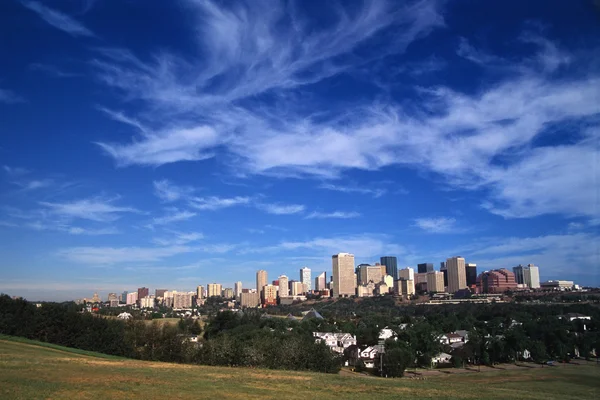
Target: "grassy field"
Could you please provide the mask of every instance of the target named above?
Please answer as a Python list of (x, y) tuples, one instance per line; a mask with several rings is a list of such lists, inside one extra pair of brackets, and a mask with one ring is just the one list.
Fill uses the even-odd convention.
[(115, 359), (89, 352), (74, 351), (56, 346), (39, 346), (35, 342), (0, 338), (0, 399), (199, 399), (208, 398), (231, 399), (365, 399), (395, 399), (402, 398), (425, 399), (600, 399), (600, 367), (589, 365), (577, 365), (461, 374), (429, 377), (424, 380), (402, 379), (385, 379), (359, 376), (333, 375), (280, 371), (208, 367)]

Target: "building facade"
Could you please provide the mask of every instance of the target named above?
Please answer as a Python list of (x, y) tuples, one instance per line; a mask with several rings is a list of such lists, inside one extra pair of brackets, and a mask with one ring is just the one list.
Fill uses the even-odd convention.
[(259, 270), (256, 274), (256, 288), (257, 292), (262, 293), (262, 288), (267, 285), (268, 280), (267, 271), (263, 270)]
[(240, 295), (240, 303), (242, 308), (255, 308), (259, 306), (260, 306), (261, 300), (260, 295), (258, 292), (254, 291), (253, 292), (247, 291), (249, 292), (242, 292)]
[(448, 284), (448, 276), (447, 271), (446, 262), (440, 262), (440, 273), (441, 271), (444, 275), (444, 284), (447, 288)]
[(281, 275), (278, 280), (279, 292), (279, 296), (280, 298), (289, 296), (289, 280), (287, 276), (285, 275)]
[(231, 288), (226, 288), (224, 289), (223, 290), (223, 297), (227, 299), (232, 299), (235, 297), (234, 292), (235, 291)]
[(477, 273), (477, 265), (473, 263), (466, 263), (465, 265), (466, 277), (466, 281), (467, 285), (469, 288), (476, 284), (478, 274)]
[(212, 283), (207, 285), (207, 297), (220, 297), (222, 294), (222, 284)]
[(465, 263), (465, 259), (461, 257), (457, 256), (457, 257), (448, 258), (446, 261), (446, 265), (448, 277), (448, 292), (453, 294), (463, 289), (467, 288), (466, 275)]
[(370, 282), (377, 283), (381, 282), (383, 277), (382, 270), (381, 266), (361, 265), (359, 268), (358, 283), (361, 285), (365, 285)]
[(298, 296), (302, 294), (304, 290), (304, 285), (302, 282), (293, 280), (289, 283), (290, 291), (290, 295), (293, 296)]
[(140, 300), (140, 307), (143, 308), (153, 308), (155, 304), (155, 300), (154, 296), (146, 296)]
[(262, 299), (264, 305), (276, 305), (277, 303), (277, 286), (269, 284), (264, 286), (263, 287)]
[(138, 293), (137, 291), (138, 299), (139, 300), (140, 300), (148, 296), (149, 294), (149, 289), (145, 287), (141, 287), (143, 288), (138, 288)]
[(192, 299), (193, 293), (179, 292), (174, 292), (173, 295), (173, 308), (176, 309), (188, 309), (192, 307)]
[(443, 272), (431, 271), (427, 273), (427, 291), (431, 293), (435, 292), (440, 293), (446, 292), (445, 291), (443, 276)]
[(300, 280), (304, 286), (306, 292), (310, 292), (312, 290), (311, 277), (311, 269), (305, 267), (301, 269), (300, 270)]
[(509, 290), (513, 290), (517, 288), (517, 284), (514, 273), (504, 268), (498, 269), (484, 272), (477, 277), (477, 293), (501, 294)]
[(347, 253), (341, 253), (332, 256), (332, 270), (333, 292), (333, 297), (346, 297), (355, 295), (356, 279), (354, 268), (354, 255)]
[(426, 273), (434, 271), (434, 267), (432, 263), (422, 263), (417, 265), (417, 272), (420, 273)]
[(235, 298), (239, 300), (242, 292), (242, 283), (243, 282), (239, 281), (234, 284), (234, 292)]
[(323, 272), (316, 277), (315, 278), (315, 284), (314, 289), (317, 291), (321, 291), (327, 289), (326, 282), (327, 284), (326, 277), (326, 272)]
[(529, 264), (524, 271), (523, 276), (524, 284), (526, 284), (529, 288), (534, 289), (540, 288), (539, 268), (533, 264)]
[(397, 258), (394, 256), (382, 256), (384, 257), (380, 257), (380, 264), (385, 266), (386, 272), (386, 274), (392, 276), (394, 281), (398, 279), (398, 273)]
[(410, 267), (406, 267), (406, 268), (399, 270), (399, 279), (411, 280), (415, 280), (415, 274), (414, 269)]

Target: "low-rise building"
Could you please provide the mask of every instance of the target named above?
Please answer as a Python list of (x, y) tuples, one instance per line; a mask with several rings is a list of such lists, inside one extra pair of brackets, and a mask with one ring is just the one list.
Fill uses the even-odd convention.
[(342, 354), (346, 348), (352, 345), (356, 345), (357, 343), (356, 337), (348, 333), (317, 332), (313, 332), (313, 337), (315, 337), (315, 343), (323, 342), (334, 352)]

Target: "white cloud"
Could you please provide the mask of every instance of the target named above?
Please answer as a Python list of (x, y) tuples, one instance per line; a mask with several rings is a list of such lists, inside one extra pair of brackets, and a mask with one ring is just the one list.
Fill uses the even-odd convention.
[(155, 225), (166, 225), (174, 222), (178, 222), (188, 220), (196, 216), (197, 214), (193, 212), (186, 210), (180, 210), (176, 208), (169, 208), (167, 214), (160, 217), (156, 217), (152, 219), (152, 223), (150, 225), (151, 228)]
[(358, 218), (361, 214), (357, 212), (352, 212), (336, 211), (329, 213), (313, 212), (309, 214), (304, 218), (309, 219), (325, 219), (330, 218), (345, 219)]
[(52, 26), (73, 36), (94, 36), (94, 34), (82, 24), (64, 13), (51, 9), (36, 1), (28, 1), (22, 0), (21, 2), (24, 6), (38, 14), (42, 19)]
[(292, 204), (287, 205), (283, 204), (272, 204), (260, 203), (255, 206), (261, 210), (266, 212), (270, 214), (281, 215), (287, 215), (300, 213), (304, 211), (305, 207), (304, 205)]
[(53, 185), (54, 181), (50, 179), (44, 179), (40, 180), (35, 180), (19, 182), (13, 182), (17, 185), (20, 186), (25, 190), (32, 190), (49, 187)]
[(213, 128), (206, 126), (200, 126), (187, 129), (174, 129), (161, 133), (144, 135), (143, 140), (137, 140), (130, 144), (121, 144), (97, 143), (105, 152), (114, 158), (119, 166), (126, 166), (134, 164), (151, 165), (161, 165), (181, 161), (197, 161), (213, 157), (213, 153), (209, 150), (219, 143), (218, 136)]
[(418, 218), (414, 220), (415, 226), (425, 231), (432, 233), (445, 233), (456, 232), (459, 230), (455, 227), (456, 223), (455, 218), (443, 217), (435, 217), (433, 218)]
[(0, 103), (13, 104), (17, 103), (21, 103), (25, 101), (22, 97), (9, 90), (0, 88)]
[(114, 221), (120, 218), (120, 214), (125, 213), (141, 213), (136, 208), (117, 206), (112, 204), (115, 199), (110, 199), (97, 197), (62, 203), (42, 202), (38, 203), (47, 208), (50, 213), (69, 218), (78, 218), (101, 222)]
[(356, 186), (345, 186), (328, 183), (320, 184), (319, 188), (324, 189), (346, 193), (352, 193), (365, 194), (370, 195), (376, 198), (383, 196), (388, 190), (381, 188), (371, 188)]
[(178, 186), (174, 184), (168, 180), (164, 179), (165, 180), (155, 181), (153, 182), (154, 188), (155, 193), (157, 197), (166, 202), (171, 202), (187, 198), (194, 190), (193, 188), (185, 186)]
[(156, 245), (164, 246), (183, 245), (192, 242), (198, 241), (204, 238), (204, 234), (197, 232), (185, 232), (169, 231), (171, 237), (165, 238), (154, 238), (153, 241)]
[(214, 196), (207, 197), (195, 197), (191, 198), (189, 203), (191, 207), (201, 210), (215, 210), (241, 205), (245, 205), (250, 203), (251, 199), (252, 198), (248, 197), (238, 196), (230, 198), (225, 198)]
[(400, 246), (389, 242), (389, 238), (384, 235), (355, 235), (351, 236), (346, 236), (325, 238), (321, 237), (305, 241), (285, 241), (270, 249), (290, 251), (295, 250), (309, 250), (317, 255), (326, 255), (330, 256), (341, 252), (347, 252), (352, 253), (357, 257), (370, 257), (379, 256), (382, 254), (402, 254), (406, 251)]

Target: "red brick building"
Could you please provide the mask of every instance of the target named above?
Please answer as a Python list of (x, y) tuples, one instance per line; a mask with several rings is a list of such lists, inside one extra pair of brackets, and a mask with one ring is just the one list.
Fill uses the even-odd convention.
[(517, 288), (517, 285), (514, 273), (504, 268), (500, 269), (483, 272), (477, 277), (476, 288), (477, 293), (487, 293), (496, 294), (503, 293), (509, 290), (513, 290)]

